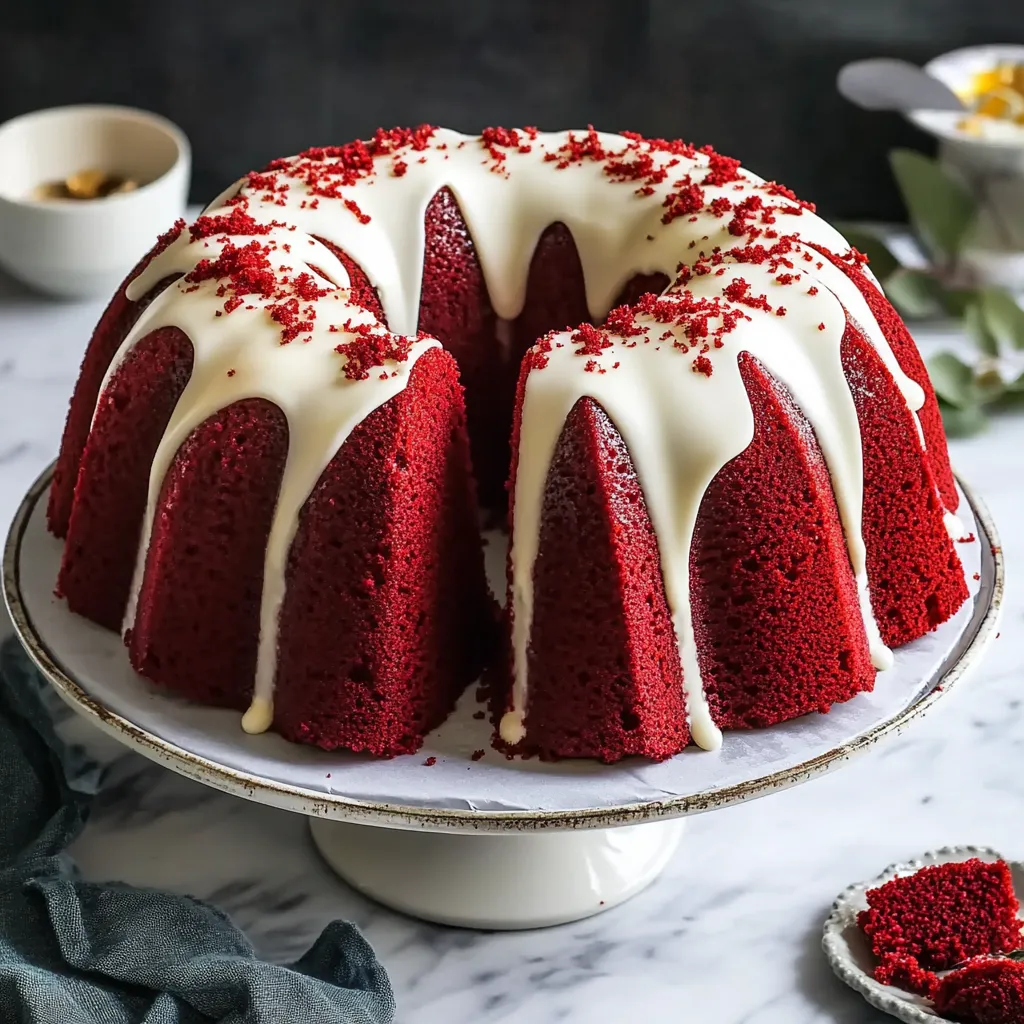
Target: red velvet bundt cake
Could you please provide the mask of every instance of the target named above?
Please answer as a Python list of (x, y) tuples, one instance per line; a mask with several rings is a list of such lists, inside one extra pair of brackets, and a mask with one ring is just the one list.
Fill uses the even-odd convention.
[(49, 504), (50, 529), (67, 540), (58, 588), (75, 611), (124, 633), (134, 667), (169, 690), (200, 701), (246, 709), (244, 726), (323, 746), (390, 754), (414, 750), (490, 658), (496, 634), (483, 572), (475, 499), (492, 512), (510, 506), (509, 590), (494, 702), (500, 747), (544, 756), (669, 757), (691, 742), (716, 747), (722, 729), (771, 725), (869, 691), (892, 646), (917, 638), (949, 617), (968, 596), (961, 567), (943, 521), (958, 505), (937, 406), (918, 352), (856, 252), (792, 193), (707, 148), (631, 135), (488, 129), (479, 138), (422, 126), (276, 161), (227, 190), (190, 228), (179, 224), (132, 273), (97, 326), (71, 406)]

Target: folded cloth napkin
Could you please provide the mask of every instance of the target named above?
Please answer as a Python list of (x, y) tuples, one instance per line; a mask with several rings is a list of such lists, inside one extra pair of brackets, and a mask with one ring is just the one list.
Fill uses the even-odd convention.
[(289, 966), (260, 961), (248, 941), (223, 912), (196, 899), (114, 883), (98, 884), (82, 880), (64, 850), (82, 830), (99, 781), (99, 767), (59, 740), (41, 696), (45, 684), (13, 637), (0, 646), (0, 881), (0, 1020), (5, 1024), (263, 1024), (383, 1024), (394, 1019), (395, 1004), (387, 975), (354, 925), (333, 922), (303, 957)]

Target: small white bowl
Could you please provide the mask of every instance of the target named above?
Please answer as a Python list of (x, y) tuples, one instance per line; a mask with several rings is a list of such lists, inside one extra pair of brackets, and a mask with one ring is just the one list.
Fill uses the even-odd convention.
[[(151, 248), (157, 236), (184, 213), (191, 170), (191, 149), (183, 132), (166, 119), (144, 111), (114, 106), (78, 105), (33, 112), (0, 124), (0, 265), (17, 278), (42, 291), (69, 298), (101, 297), (112, 294), (129, 270)], [(33, 192), (41, 184), (58, 181), (87, 168), (133, 179), (141, 184), (136, 190), (91, 200), (36, 199)]]
[[(915, 110), (908, 113), (908, 119), (918, 127), (935, 136), (948, 148), (955, 151), (960, 163), (981, 171), (1019, 175), (1024, 173), (1024, 127), (991, 118), (991, 131), (980, 137), (972, 135), (960, 127), (965, 115), (956, 111)], [(960, 95), (970, 90), (975, 75), (993, 69), (1003, 63), (1024, 64), (1024, 45), (996, 44), (968, 47), (948, 52), (932, 59), (922, 69)]]

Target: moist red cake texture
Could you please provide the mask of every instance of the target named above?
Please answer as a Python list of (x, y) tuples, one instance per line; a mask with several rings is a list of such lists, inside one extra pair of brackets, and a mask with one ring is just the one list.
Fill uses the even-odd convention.
[(1024, 963), (1006, 958), (978, 957), (943, 978), (937, 987), (933, 999), (936, 1012), (948, 1019), (973, 1024), (1020, 1024), (1024, 1019)]
[[(690, 277), (716, 275), (725, 261), (770, 269), (781, 291), (814, 295), (814, 255), (780, 227), (812, 210), (775, 182), (744, 198), (711, 193), (744, 188), (737, 161), (679, 142), (627, 136), (627, 150), (611, 154), (592, 130), (543, 155), (551, 174), (589, 164), (658, 205), (663, 225), (711, 218), (728, 228), (729, 244), (682, 266), (672, 303), (655, 299), (671, 282), (661, 270), (628, 276), (605, 323), (591, 327), (582, 259), (571, 230), (556, 217), (540, 233), (529, 259), (521, 313), (502, 321), (491, 302), (471, 228), (454, 189), (441, 186), (426, 205), (417, 337), (436, 336), (445, 348), (419, 355), (404, 389), (361, 421), (325, 468), (302, 509), (288, 557), (278, 632), (273, 728), (291, 740), (385, 756), (414, 751), (488, 663), (495, 721), (511, 707), (510, 609), (498, 658), (494, 609), (484, 581), (475, 503), (502, 510), (518, 474), (523, 397), (531, 374), (545, 372), (544, 336), (579, 324), (586, 370), (606, 346), (635, 344), (636, 317), (682, 316), (706, 332), (687, 372), (713, 375), (721, 338), (708, 335), (708, 320), (773, 307), (744, 287), (732, 287), (711, 314), (685, 299)], [(154, 455), (193, 372), (193, 339), (173, 325), (140, 336), (101, 386), (134, 324), (166, 290), (217, 286), (221, 321), (262, 302), (288, 345), (307, 344), (332, 281), (321, 266), (290, 278), (276, 262), (291, 246), (278, 242), (290, 189), (305, 188), (309, 210), (341, 199), (354, 225), (372, 218), (345, 190), (377, 174), (406, 179), (414, 163), (448, 157), (425, 128), (377, 133), (371, 142), (313, 150), (246, 177), (241, 191), (187, 230), (192, 243), (221, 245), (185, 275), (166, 274), (133, 299), (129, 286), (186, 231), (177, 224), (130, 275), (95, 328), (72, 400), (47, 511), (51, 531), (67, 540), (57, 588), (73, 610), (111, 629), (121, 629), (131, 592)], [(830, 475), (813, 431), (787, 387), (745, 352), (738, 357), (755, 424), (752, 443), (717, 474), (701, 501), (690, 558), (690, 592), (704, 693), (718, 728), (762, 727), (832, 706), (872, 687), (874, 672)], [(503, 748), (544, 757), (669, 758), (691, 739), (683, 675), (653, 529), (632, 454), (601, 403), (582, 397), (566, 419), (548, 471), (535, 573), (526, 740)], [(272, 401), (252, 396), (205, 417), (182, 443), (159, 489), (133, 620), (124, 624), (132, 664), (142, 675), (192, 700), (244, 709), (252, 699), (259, 641), (264, 552), (289, 452), (289, 422)], [(863, 531), (873, 612), (886, 645), (907, 643), (945, 621), (968, 596), (961, 566), (942, 521), (957, 503), (937, 404), (917, 348), (854, 252), (816, 248), (859, 289), (903, 373), (924, 390), (922, 451), (913, 414), (876, 349), (849, 319), (840, 354), (859, 422), (864, 464)], [(406, 360), (413, 340), (385, 345), (375, 328), (338, 322), (349, 378), (371, 378)], [(349, 273), (351, 302), (388, 327), (384, 305), (365, 268), (335, 241), (313, 234)], [(507, 175), (508, 156), (542, 145), (535, 130), (492, 129), (467, 144), (481, 145), (489, 171)], [(673, 165), (699, 158), (706, 169), (673, 182)]]
[(938, 979), (933, 972), (949, 970), (974, 956), (1009, 952), (1020, 947), (1022, 922), (1018, 919), (1019, 906), (1008, 865), (1001, 861), (989, 863), (974, 857), (966, 861), (928, 867), (867, 892), (868, 909), (860, 912), (857, 920), (879, 962), (874, 973), (875, 979), (932, 997), (938, 990)]

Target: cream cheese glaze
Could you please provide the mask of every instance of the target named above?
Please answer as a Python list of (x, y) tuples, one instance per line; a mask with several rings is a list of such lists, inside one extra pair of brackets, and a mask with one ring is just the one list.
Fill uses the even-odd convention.
[[(404, 388), (417, 358), (438, 342), (423, 338), (411, 342), (407, 358), (386, 360), (363, 379), (348, 379), (339, 347), (365, 331), (413, 335), (417, 328), (425, 244), (424, 212), (437, 191), (448, 186), (457, 199), (479, 258), (491, 302), (504, 331), (523, 309), (530, 260), (543, 230), (560, 221), (570, 230), (580, 255), (590, 316), (601, 322), (624, 285), (636, 274), (662, 272), (675, 279), (680, 266), (744, 244), (721, 211), (744, 202), (769, 204), (773, 225), (763, 238), (789, 237), (802, 255), (798, 268), (806, 287), (782, 287), (765, 266), (725, 261), (723, 274), (692, 278), (684, 287), (693, 294), (719, 297), (727, 283), (742, 279), (787, 315), (741, 306), (746, 319), (723, 339), (711, 376), (692, 372), (689, 358), (669, 341), (611, 348), (594, 358), (607, 373), (588, 371), (567, 333), (556, 339), (545, 371), (531, 374), (527, 384), (511, 553), (515, 676), (513, 706), (499, 726), (504, 741), (515, 744), (525, 735), (528, 706), (527, 657), (532, 609), (532, 578), (546, 475), (565, 418), (578, 398), (589, 395), (602, 405), (628, 444), (654, 527), (683, 668), (691, 733), (700, 746), (713, 749), (722, 742), (702, 692), (689, 609), (687, 556), (701, 497), (712, 478), (752, 439), (753, 419), (735, 358), (744, 350), (757, 357), (787, 386), (811, 423), (831, 474), (876, 667), (890, 663), (870, 611), (860, 526), (863, 481), (858, 423), (838, 354), (848, 315), (879, 353), (912, 410), (920, 409), (925, 394), (900, 368), (857, 286), (810, 245), (844, 254), (850, 247), (839, 233), (784, 190), (740, 168), (719, 183), (711, 153), (667, 148), (631, 137), (600, 133), (521, 133), (510, 145), (437, 128), (410, 143), (380, 147), (365, 168), (325, 191), (316, 178), (338, 158), (330, 149), (275, 162), (267, 174), (248, 176), (224, 192), (204, 213), (213, 219), (242, 209), (255, 227), (249, 236), (212, 232), (196, 238), (186, 229), (128, 286), (128, 298), (138, 300), (171, 274), (190, 274), (231, 247), (255, 241), (271, 250), (275, 273), (285, 289), (300, 275), (315, 275), (321, 293), (308, 300), (309, 328), (285, 345), (272, 298), (240, 292), (243, 302), (226, 311), (224, 281), (182, 278), (156, 296), (129, 334), (107, 372), (108, 381), (134, 343), (156, 328), (176, 325), (192, 340), (195, 366), (152, 464), (145, 522), (124, 627), (131, 628), (145, 568), (148, 540), (163, 479), (180, 445), (204, 419), (241, 398), (262, 397), (280, 406), (288, 422), (289, 452), (266, 554), (258, 661), (252, 704), (243, 721), (247, 731), (262, 731), (272, 724), (278, 617), (285, 591), (285, 569), (300, 510), (329, 462), (356, 424)], [(360, 266), (381, 298), (388, 329), (350, 299), (348, 273), (321, 238), (342, 250)], [(700, 201), (678, 216), (670, 208), (683, 179), (696, 183)], [(608, 158), (645, 161), (641, 178), (610, 173)], [(579, 154), (580, 138), (602, 154), (601, 160)]]

